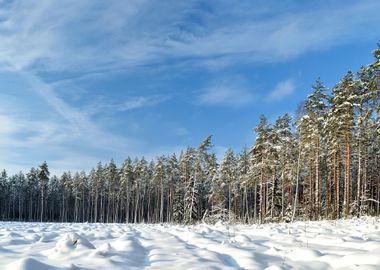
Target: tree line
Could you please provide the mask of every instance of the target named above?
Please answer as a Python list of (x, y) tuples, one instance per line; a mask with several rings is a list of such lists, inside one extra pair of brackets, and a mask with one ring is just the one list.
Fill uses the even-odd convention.
[(345, 218), (355, 216), (380, 214), (380, 45), (373, 53), (375, 61), (354, 73), (350, 71), (330, 90), (318, 79), (312, 87), (312, 92), (299, 108), (293, 118), (288, 114), (282, 115), (273, 123), (268, 123), (266, 116), (261, 116), (258, 124), (254, 129), (256, 138), (251, 148), (243, 148), (240, 153), (234, 153), (232, 149), (227, 150), (223, 159), (219, 162), (212, 150), (212, 136), (207, 137), (198, 147), (188, 147), (179, 155), (161, 156), (150, 162), (142, 158), (133, 160), (128, 157), (119, 169), (112, 159), (108, 164), (99, 163), (89, 172), (65, 172), (60, 177), (51, 176), (46, 162), (25, 174), (21, 172), (9, 177), (5, 170), (0, 174), (0, 220), (36, 221), (83, 222), (167, 222), (191, 224), (199, 221), (214, 222), (220, 220), (229, 222), (260, 223), (272, 221), (291, 221), (295, 219), (305, 219), (309, 220)]

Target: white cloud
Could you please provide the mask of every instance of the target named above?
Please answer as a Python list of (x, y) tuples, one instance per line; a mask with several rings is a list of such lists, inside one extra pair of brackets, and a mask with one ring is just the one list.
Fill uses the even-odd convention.
[(247, 85), (243, 79), (231, 77), (215, 82), (209, 86), (205, 88), (202, 92), (197, 98), (198, 104), (209, 105), (218, 105), (234, 107), (240, 107), (249, 104), (253, 102), (254, 98), (253, 94), (249, 91)]
[[(71, 71), (86, 73), (152, 64), (162, 63), (169, 59), (184, 59), (212, 67), (224, 66), (244, 61), (252, 62), (279, 61), (300, 55), (312, 50), (319, 50), (358, 39), (377, 38), (380, 33), (380, 29), (371, 27), (380, 23), (380, 18), (377, 13), (380, 8), (380, 2), (376, 0), (359, 1), (338, 7), (331, 5), (321, 5), (313, 9), (297, 11), (281, 6), (279, 13), (264, 6), (257, 1), (243, 1), (238, 4), (230, 2), (212, 3), (210, 11), (200, 8), (196, 1), (170, 1), (166, 2), (136, 1), (96, 1), (91, 0), (45, 1), (19, 0), (6, 5), (1, 11), (0, 38), (0, 69), (16, 70)], [(266, 6), (271, 7), (274, 3), (268, 2)]]
[[(27, 88), (34, 93), (34, 97), (38, 97), (44, 101), (44, 108), (41, 114), (28, 115), (31, 111), (17, 103), (17, 99), (13, 100), (0, 100), (5, 104), (9, 103), (6, 109), (0, 108), (0, 150), (2, 154), (0, 158), (0, 168), (9, 168), (10, 172), (14, 173), (16, 169), (23, 168), (24, 172), (37, 163), (46, 160), (52, 165), (53, 173), (58, 173), (62, 171), (75, 169), (83, 165), (82, 169), (89, 169), (88, 165), (94, 160), (122, 157), (126, 153), (137, 156), (141, 153), (137, 150), (141, 145), (141, 140), (132, 137), (115, 135), (102, 127), (97, 123), (85, 112), (71, 106), (58, 96), (54, 88), (37, 77), (27, 73), (19, 73), (28, 84)], [(61, 165), (69, 165), (66, 167), (58, 167)], [(81, 156), (82, 162), (77, 162)], [(92, 155), (95, 151), (97, 158)], [(32, 99), (31, 104), (36, 101)]]
[[(42, 98), (64, 119), (68, 122), (71, 131), (70, 134), (76, 135), (79, 139), (92, 143), (94, 147), (111, 150), (112, 149), (123, 149), (127, 144), (131, 145), (135, 145), (139, 142), (134, 139), (125, 137), (121, 138), (106, 132), (89, 118), (87, 114), (71, 106), (63, 100), (59, 98), (54, 89), (48, 84), (44, 82), (37, 77), (26, 73), (25, 76), (28, 80), (33, 90)], [(93, 138), (89, 142), (86, 138)]]
[(224, 87), (225, 86), (215, 86), (205, 89), (204, 91), (198, 98), (199, 103), (209, 105), (220, 105), (235, 106), (239, 106), (249, 104), (253, 100), (253, 96), (248, 91), (244, 89)]
[[(356, 2), (350, 5), (335, 7), (328, 5), (321, 6), (311, 10), (304, 10), (300, 12), (284, 9), (279, 13), (271, 12), (270, 16), (261, 16), (259, 20), (257, 17), (248, 15), (241, 10), (235, 10), (239, 8), (226, 7), (237, 12), (227, 24), (224, 20), (212, 25), (200, 34), (191, 33), (185, 41), (170, 41), (175, 48), (174, 53), (195, 57), (200, 62), (214, 68), (244, 62), (276, 62), (293, 58), (311, 51), (321, 50), (349, 42), (356, 41), (358, 36), (363, 40), (377, 38), (380, 33), (380, 29), (373, 33), (363, 30), (374, 25), (380, 23), (380, 18), (377, 14), (380, 4), (377, 0)], [(256, 3), (252, 3), (252, 11)], [(242, 12), (245, 16), (238, 17)]]
[[(183, 66), (200, 65), (215, 68), (243, 62), (253, 63), (282, 61), (315, 50), (323, 49), (353, 41), (379, 37), (380, 33), (378, 12), (380, 5), (379, 0), (353, 1), (337, 9), (322, 5), (314, 10), (295, 12), (291, 10), (277, 12), (273, 9), (264, 10), (257, 1), (244, 0), (238, 4), (225, 0), (223, 4), (212, 2), (209, 12), (201, 9), (196, 1), (178, 1), (156, 2), (140, 0), (123, 1), (113, 0), (108, 1), (86, 0), (44, 1), (18, 0), (5, 2), (0, 11), (0, 71), (10, 70), (26, 78), (33, 90), (60, 116), (50, 116), (51, 110), (39, 118), (31, 120), (24, 115), (1, 115), (0, 120), (4, 124), (0, 131), (0, 155), (7, 158), (10, 166), (18, 167), (18, 160), (24, 153), (13, 149), (18, 147), (24, 149), (40, 149), (48, 147), (61, 155), (54, 159), (55, 164), (62, 164), (73, 155), (91, 158), (78, 150), (71, 153), (64, 151), (66, 143), (82, 142), (87, 147), (118, 153), (143, 154), (139, 147), (144, 143), (135, 138), (121, 137), (108, 132), (91, 118), (92, 114), (72, 106), (58, 95), (54, 84), (44, 82), (38, 74), (66, 71), (69, 75), (74, 73), (77, 78), (135, 67), (157, 68), (157, 64), (187, 62)], [(244, 84), (224, 82), (209, 85), (197, 98), (198, 104), (219, 105), (235, 107), (247, 105), (255, 98)], [(155, 105), (166, 100), (163, 96), (135, 96), (121, 104), (114, 104), (115, 109), (128, 110)], [(277, 86), (270, 95), (272, 100), (278, 100), (294, 92), (294, 82), (290, 81)], [(29, 134), (22, 138), (18, 136), (21, 132)]]
[(117, 105), (117, 109), (120, 111), (126, 111), (140, 108), (153, 106), (168, 100), (170, 98), (167, 96), (158, 95), (154, 95), (152, 96), (140, 96), (132, 97), (127, 100), (121, 104)]
[(139, 95), (141, 96), (132, 96), (126, 99), (122, 102), (116, 102), (104, 96), (98, 96), (93, 99), (90, 103), (83, 108), (83, 113), (89, 116), (100, 114), (104, 114), (105, 111), (113, 113), (117, 111), (122, 112), (128, 111), (150, 107), (155, 106), (168, 100), (172, 97), (168, 95), (144, 95), (146, 96)]
[(268, 98), (271, 101), (279, 101), (288, 96), (294, 93), (295, 89), (295, 84), (293, 80), (291, 79), (287, 79), (289, 80), (282, 81), (277, 84), (273, 90), (269, 93)]
[(6, 168), (9, 173), (16, 173), (22, 170), (24, 171), (33, 166), (37, 166), (37, 163), (47, 159), (46, 156), (47, 151), (51, 151), (51, 155), (61, 155), (65, 148), (60, 146), (69, 141), (70, 135), (70, 129), (68, 129), (63, 125), (47, 120), (31, 120), (19, 115), (11, 115), (8, 111), (5, 115), (4, 112), (0, 112), (0, 151), (2, 154), (0, 157), (0, 169)]

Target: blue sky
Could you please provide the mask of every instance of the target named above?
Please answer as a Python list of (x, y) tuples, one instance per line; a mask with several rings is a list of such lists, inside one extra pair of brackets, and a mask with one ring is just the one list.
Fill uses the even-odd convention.
[(238, 151), (244, 146), (251, 146), (254, 139), (252, 128), (256, 125), (260, 114), (266, 114), (271, 121), (285, 112), (293, 113), (310, 91), (310, 86), (319, 76), (330, 88), (350, 69), (355, 70), (372, 61), (371, 52), (380, 40), (380, 0), (358, 1), (263, 1), (253, 0), (231, 1), (206, 1), (84, 0), (42, 1), (24, 0), (0, 0), (0, 168), (5, 168), (12, 173), (36, 166), (46, 159), (52, 172), (58, 174), (65, 170), (88, 170), (99, 161), (106, 162), (113, 158), (120, 164), (127, 156), (153, 158), (161, 154), (177, 153), (187, 146), (197, 146), (209, 133), (214, 136), (214, 150), (220, 157), (229, 146)]

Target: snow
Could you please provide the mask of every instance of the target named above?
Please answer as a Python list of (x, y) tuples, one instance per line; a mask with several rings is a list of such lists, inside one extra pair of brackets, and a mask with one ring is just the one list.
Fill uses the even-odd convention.
[(102, 224), (34, 223), (0, 222), (0, 269), (23, 270), (90, 269), (253, 269), (380, 269), (380, 218), (367, 217), (359, 219), (331, 221), (304, 222), (257, 225), (228, 225), (220, 222), (214, 225), (202, 224), (191, 226), (160, 224), (153, 225), (141, 224)]

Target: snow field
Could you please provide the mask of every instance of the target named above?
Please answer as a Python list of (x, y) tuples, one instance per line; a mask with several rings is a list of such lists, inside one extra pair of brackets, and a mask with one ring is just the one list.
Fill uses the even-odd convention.
[(293, 224), (239, 225), (208, 225), (202, 224), (190, 226), (159, 224), (155, 225), (137, 224), (94, 224), (28, 223), (4, 222), (0, 223), (0, 269), (13, 270), (99, 269), (256, 269), (380, 269), (380, 218), (369, 218), (313, 222), (297, 222)]

